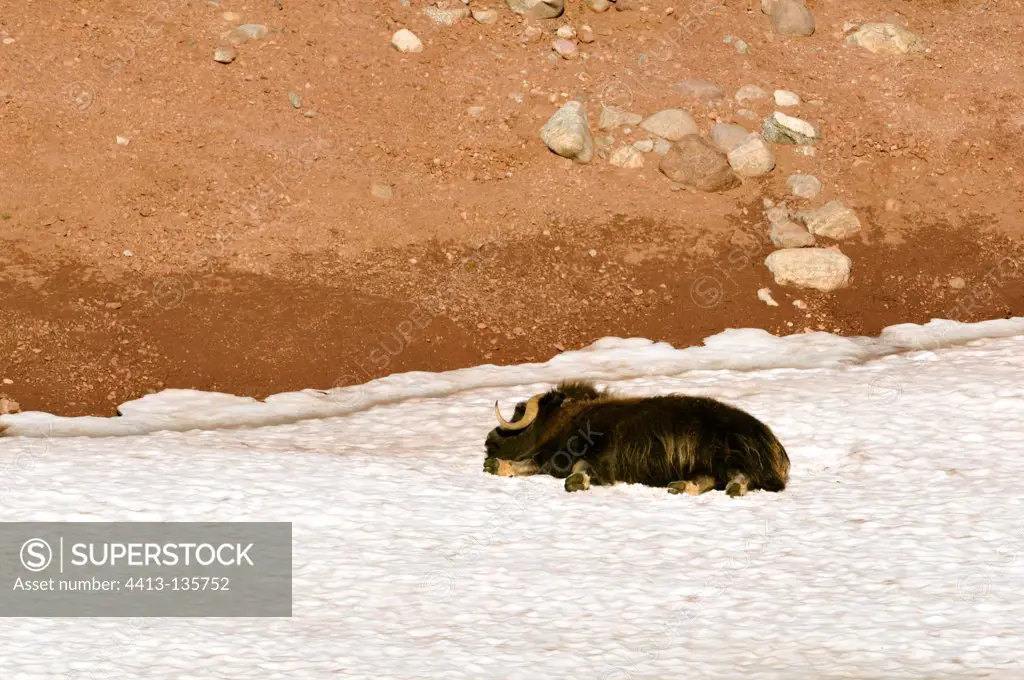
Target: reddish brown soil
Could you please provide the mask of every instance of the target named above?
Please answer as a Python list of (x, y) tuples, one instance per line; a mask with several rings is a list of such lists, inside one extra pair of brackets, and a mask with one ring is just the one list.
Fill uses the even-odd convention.
[[(547, 31), (584, 20), (598, 33), (587, 60), (549, 62), (550, 37), (522, 45), (522, 21), (496, 0), (500, 23), (436, 27), (420, 13), (425, 3), (250, 3), (160, 2), (8, 3), (0, 13), (0, 70), (0, 287), (0, 388), (28, 410), (108, 416), (119, 403), (165, 387), (187, 387), (253, 395), (360, 382), (396, 371), (449, 369), (486, 362), (538, 361), (605, 336), (640, 336), (686, 346), (729, 327), (762, 327), (779, 334), (821, 329), (848, 334), (874, 334), (887, 325), (941, 317), (969, 321), (1024, 314), (1024, 174), (1022, 3), (1012, 0), (812, 2), (818, 29), (810, 38), (779, 38), (753, 0), (729, 1), (713, 12), (703, 2), (634, 1), (634, 10), (594, 14), (570, 0), (566, 18), (540, 23)], [(594, 133), (602, 100), (645, 114), (674, 105), (689, 109), (705, 131), (717, 118), (754, 127), (730, 102), (696, 103), (670, 87), (687, 76), (712, 80), (730, 95), (743, 83), (794, 90), (805, 103), (789, 112), (820, 123), (824, 138), (811, 158), (777, 145), (777, 169), (722, 195), (675, 190), (650, 154), (643, 170), (618, 169), (601, 159), (581, 166), (551, 154), (538, 139), (541, 125), (568, 97), (585, 97)], [(831, 295), (778, 287), (767, 272), (762, 199), (785, 199), (787, 176), (810, 171), (827, 185), (815, 205), (838, 197), (857, 210), (866, 226), (863, 236), (838, 244), (855, 262), (849, 287)], [(848, 20), (901, 22), (922, 36), (930, 51), (895, 58), (842, 45), (842, 24)], [(216, 64), (211, 55), (233, 24), (263, 23), (274, 29), (264, 40), (240, 45), (235, 63)], [(422, 54), (403, 55), (390, 48), (390, 35), (401, 26), (415, 31), (427, 46)], [(722, 41), (727, 34), (750, 43), (747, 56)], [(763, 118), (775, 109), (771, 101), (746, 105)], [(768, 307), (755, 293), (768, 286), (780, 306)], [(394, 187), (390, 200), (373, 195), (374, 182)], [(302, 111), (289, 104), (289, 91), (302, 96)]]

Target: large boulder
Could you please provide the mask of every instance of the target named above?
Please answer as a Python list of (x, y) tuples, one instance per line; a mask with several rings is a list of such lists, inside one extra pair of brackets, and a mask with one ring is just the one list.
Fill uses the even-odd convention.
[(573, 160), (579, 163), (588, 163), (592, 161), (594, 153), (594, 145), (585, 108), (581, 102), (573, 100), (565, 103), (542, 127), (540, 137), (550, 150), (559, 155)]
[(849, 257), (838, 251), (828, 248), (788, 248), (773, 252), (767, 257), (765, 264), (772, 273), (777, 284), (785, 286), (790, 285), (818, 290), (824, 292), (831, 292), (847, 285), (849, 279), (852, 263)]
[(678, 141), (661, 160), (659, 168), (662, 173), (675, 182), (707, 192), (720, 192), (735, 188), (741, 184), (741, 180), (731, 168), (725, 155), (697, 134), (690, 134)]

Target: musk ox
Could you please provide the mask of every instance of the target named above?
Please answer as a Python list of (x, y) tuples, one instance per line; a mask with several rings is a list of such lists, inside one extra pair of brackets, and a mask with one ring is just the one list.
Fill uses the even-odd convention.
[(503, 476), (546, 474), (565, 480), (566, 491), (586, 490), (592, 485), (611, 485), (620, 482), (667, 488), (670, 493), (701, 494), (711, 490), (723, 490), (730, 496), (741, 496), (751, 490), (782, 491), (787, 483), (790, 463), (784, 447), (769, 428), (749, 413), (711, 398), (675, 395), (634, 398), (619, 397), (584, 381), (566, 381), (517, 405), (511, 421), (505, 421), (496, 402), (495, 411), (499, 424), (486, 437), (484, 471)]

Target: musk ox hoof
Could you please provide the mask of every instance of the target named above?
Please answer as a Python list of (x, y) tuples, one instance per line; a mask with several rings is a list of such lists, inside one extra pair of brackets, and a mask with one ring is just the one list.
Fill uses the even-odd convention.
[(507, 477), (527, 476), (537, 474), (540, 470), (537, 464), (534, 460), (515, 461), (493, 457), (488, 457), (484, 463), (484, 471), (495, 475)]
[(583, 472), (577, 472), (568, 476), (565, 481), (565, 490), (568, 492), (580, 491), (589, 489), (590, 485), (590, 480), (588, 475)]
[(489, 457), (485, 459), (483, 467), (484, 471), (488, 473), (500, 476), (513, 476), (508, 461), (493, 457)]
[(738, 497), (743, 496), (747, 493), (750, 481), (746, 474), (739, 472), (731, 473), (731, 477), (725, 488), (725, 492), (731, 497)]
[(746, 495), (748, 490), (747, 483), (735, 480), (728, 482), (725, 491), (726, 494), (731, 497), (740, 497)]
[(695, 480), (676, 481), (669, 484), (668, 489), (669, 493), (676, 494), (684, 493), (690, 495), (700, 495), (714, 488), (715, 480), (710, 477), (701, 477)]

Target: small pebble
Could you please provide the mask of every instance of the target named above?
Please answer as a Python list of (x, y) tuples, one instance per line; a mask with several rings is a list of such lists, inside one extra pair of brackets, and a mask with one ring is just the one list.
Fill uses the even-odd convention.
[(499, 15), (497, 11), (492, 9), (485, 9), (483, 10), (472, 10), (471, 14), (474, 20), (481, 24), (489, 25), (496, 24), (499, 19)]
[(773, 298), (771, 294), (771, 290), (768, 288), (760, 288), (757, 293), (758, 298), (765, 303), (770, 306), (778, 306), (778, 304)]
[(214, 60), (223, 64), (228, 64), (234, 61), (237, 55), (235, 49), (224, 47), (215, 49)]
[(787, 186), (791, 194), (797, 197), (810, 200), (816, 197), (822, 190), (822, 184), (815, 176), (806, 174), (797, 173), (790, 176), (787, 180)]
[(520, 35), (520, 42), (524, 43), (524, 44), (533, 42), (540, 38), (543, 34), (543, 30), (537, 26), (529, 24), (527, 24)]
[(292, 106), (297, 109), (301, 108), (301, 99), (298, 94), (294, 92), (290, 92), (288, 95), (289, 100)]
[(259, 40), (267, 35), (268, 31), (266, 26), (258, 24), (244, 24), (233, 30), (229, 36), (229, 40), (234, 43), (240, 44), (254, 40)]
[(375, 197), (387, 200), (391, 199), (393, 196), (393, 190), (390, 186), (381, 184), (373, 184), (371, 188), (371, 192)]
[(966, 282), (963, 278), (959, 277), (954, 277), (949, 280), (950, 287), (957, 290), (962, 289), (966, 286)]
[(401, 53), (418, 53), (422, 52), (424, 47), (422, 41), (413, 33), (407, 29), (403, 28), (396, 32), (392, 37), (392, 46)]
[(767, 99), (769, 95), (767, 91), (756, 85), (750, 83), (739, 88), (735, 95), (736, 102), (741, 104), (748, 101), (757, 101)]
[(774, 95), (774, 99), (777, 106), (798, 106), (801, 102), (800, 97), (796, 94), (790, 91), (784, 90), (775, 90)]
[(561, 38), (554, 41), (552, 45), (555, 52), (563, 58), (569, 60), (574, 59), (578, 57), (578, 53), (576, 45), (569, 40)]

